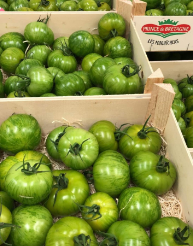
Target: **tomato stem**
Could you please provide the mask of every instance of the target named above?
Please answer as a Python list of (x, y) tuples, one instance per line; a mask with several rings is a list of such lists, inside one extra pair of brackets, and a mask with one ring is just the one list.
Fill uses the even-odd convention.
[(54, 207), (57, 197), (57, 195), (59, 191), (67, 188), (69, 183), (69, 179), (66, 177), (64, 176), (67, 174), (61, 173), (60, 172), (59, 176), (54, 176), (55, 181), (56, 179), (56, 184), (52, 186), (54, 187), (52, 188), (57, 188), (57, 190), (54, 196), (54, 201), (53, 205)]
[(45, 0), (41, 0), (39, 7), (40, 6), (42, 5), (43, 6), (47, 6), (51, 3), (49, 1)]
[(151, 132), (155, 132), (158, 133), (153, 129), (155, 128), (150, 127), (146, 127), (147, 124), (151, 116), (151, 114), (147, 119), (143, 126), (143, 127), (137, 134), (140, 139), (146, 139), (147, 138), (147, 134)]
[(19, 90), (17, 91), (15, 91), (14, 94), (15, 97), (25, 97), (25, 93), (23, 91)]
[(118, 244), (118, 239), (114, 235), (110, 233), (106, 233), (98, 231), (96, 231), (97, 234), (103, 237), (105, 237), (105, 238), (101, 243), (101, 245), (117, 246)]
[(47, 24), (48, 20), (49, 20), (50, 16), (47, 15), (47, 18), (40, 19), (41, 15), (39, 18), (37, 21), (37, 22), (41, 22), (45, 24)]
[(193, 85), (193, 76), (190, 77), (187, 73), (187, 80), (188, 84), (189, 84)]
[[(126, 77), (128, 78), (129, 77), (133, 76), (139, 72), (141, 68), (140, 66), (135, 69), (134, 70), (135, 71), (131, 72), (130, 71), (131, 66), (129, 64), (125, 65), (122, 69), (122, 74)], [(133, 68), (131, 69), (133, 70)]]
[[(175, 239), (176, 244), (181, 245), (189, 245), (189, 243), (185, 243), (186, 239), (187, 241), (191, 233), (190, 232), (189, 226), (185, 226), (183, 230), (180, 229), (182, 228), (179, 228), (175, 229), (175, 233), (173, 235), (174, 241)], [(183, 236), (187, 233), (189, 235), (185, 236)]]
[(166, 161), (164, 156), (160, 156), (160, 158), (157, 164), (156, 169), (157, 172), (162, 173), (167, 172), (169, 175), (170, 165), (169, 167), (169, 162)]
[[(81, 205), (76, 203), (80, 211), (83, 215), (83, 219), (93, 221), (101, 218), (102, 216), (100, 212), (100, 206), (96, 204), (91, 205), (93, 206), (89, 206)], [(98, 215), (98, 217), (94, 218), (94, 217)]]
[(9, 244), (5, 242), (4, 241), (1, 236), (1, 229), (7, 228), (11, 227), (12, 228), (16, 227), (21, 228), (20, 226), (12, 224), (1, 222), (0, 225), (0, 241), (4, 243), (3, 244), (7, 245), (11, 245), (13, 244)]
[(61, 42), (61, 49), (60, 50), (62, 51), (64, 56), (73, 56), (73, 54), (69, 47), (68, 46), (65, 39), (64, 38), (64, 42)]
[(112, 29), (111, 32), (111, 36), (114, 37), (118, 36), (118, 33), (116, 29)]
[(86, 178), (87, 179), (89, 184), (92, 184), (94, 179), (93, 176), (93, 172), (89, 170), (87, 170), (83, 172), (83, 174)]
[(66, 132), (66, 129), (70, 126), (67, 126), (67, 128), (66, 126), (62, 132), (58, 134), (57, 138), (54, 142), (50, 137), (49, 139), (55, 146), (57, 150), (59, 142), (62, 137), (62, 135), (63, 137)]
[(85, 234), (81, 234), (77, 236), (76, 236), (73, 238), (74, 242), (74, 246), (90, 246), (91, 242), (91, 239), (89, 235), (87, 236), (83, 235)]

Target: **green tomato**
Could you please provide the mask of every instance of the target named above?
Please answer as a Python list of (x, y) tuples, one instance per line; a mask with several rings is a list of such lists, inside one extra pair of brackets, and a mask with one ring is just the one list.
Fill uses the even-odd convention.
[(86, 72), (81, 70), (79, 70), (72, 73), (74, 73), (74, 74), (80, 77), (81, 77), (84, 82), (85, 88), (85, 90), (87, 90), (92, 87), (92, 85), (89, 75), (90, 74)]
[[(52, 45), (52, 44), (54, 41), (54, 35), (52, 30), (42, 21), (35, 21), (37, 22), (32, 22), (28, 24), (25, 28), (24, 32), (24, 36), (27, 41), (29, 41), (30, 44), (35, 45), (33, 44), (44, 45)], [(47, 24), (47, 19), (46, 22)]]
[(22, 79), (17, 76), (11, 76), (7, 78), (5, 82), (4, 90), (6, 95), (9, 95), (11, 92), (16, 91), (17, 87), (19, 89), (22, 89), (22, 86), (21, 88), (19, 87), (20, 83), (19, 83), (21, 80)]
[(188, 148), (193, 148), (193, 126), (189, 126), (191, 127), (187, 127), (184, 132), (184, 137)]
[(104, 192), (108, 194), (113, 197), (118, 197), (121, 192), (128, 187), (130, 180), (130, 173), (128, 164), (122, 155), (116, 151), (112, 150), (107, 150), (103, 152), (102, 152), (97, 159), (94, 164), (93, 169), (93, 176), (94, 184), (96, 191)]
[(35, 59), (39, 61), (44, 65), (48, 64), (47, 63), (47, 60), (49, 55), (52, 51), (45, 45), (37, 45), (33, 47), (27, 52), (27, 58), (30, 58)]
[(6, 2), (2, 1), (0, 1), (0, 8), (4, 9), (5, 11), (9, 11), (9, 6)]
[(185, 5), (187, 5), (192, 1), (190, 0), (180, 0), (181, 3)]
[(18, 48), (14, 47), (10, 47), (3, 51), (3, 52), (0, 57), (0, 65), (3, 70), (8, 73), (15, 73), (15, 71), (17, 67), (21, 61), (22, 60), (23, 60), (25, 56), (22, 50)]
[(186, 107), (184, 103), (179, 99), (174, 99), (173, 104), (179, 107), (181, 111), (181, 113), (182, 115), (186, 113)]
[(85, 11), (98, 11), (98, 7), (95, 1), (93, 0), (82, 0), (80, 3), (81, 9)]
[(29, 6), (35, 11), (58, 11), (58, 9), (56, 5), (56, 1), (54, 0), (45, 1), (43, 0), (30, 0)]
[(132, 51), (130, 42), (126, 39), (122, 37), (114, 37), (110, 39), (106, 42), (106, 43), (104, 47), (104, 55), (110, 57), (110, 58), (127, 57), (132, 58)]
[(175, 99), (180, 99), (181, 101), (182, 97), (182, 94), (179, 90), (179, 92), (175, 94)]
[(182, 79), (178, 85), (179, 89), (182, 94), (183, 98), (187, 98), (192, 95), (193, 95), (193, 76), (189, 77), (187, 74), (187, 78)]
[(85, 31), (75, 31), (69, 38), (69, 46), (71, 51), (77, 56), (82, 58), (91, 53), (93, 53), (95, 45), (95, 42), (93, 37), (89, 32)]
[(0, 98), (4, 98), (5, 97), (4, 88), (4, 84), (2, 83), (0, 83)]
[(188, 11), (189, 10), (193, 10), (193, 1), (190, 1), (187, 6)]
[(98, 4), (105, 2), (103, 3), (107, 3), (111, 8), (112, 6), (112, 0), (96, 0), (94, 1)]
[(0, 57), (3, 52), (3, 50), (0, 46)]
[(189, 111), (191, 112), (186, 113), (183, 118), (184, 118), (185, 121), (187, 126), (193, 126), (193, 111)]
[(104, 46), (105, 44), (104, 40), (99, 37), (101, 36), (94, 34), (96, 35), (92, 35), (94, 39), (95, 43), (95, 46), (93, 52), (98, 54), (103, 55)]
[(161, 218), (161, 207), (158, 199), (156, 195), (148, 190), (137, 187), (131, 187), (133, 188), (128, 188), (124, 190), (121, 194), (119, 198), (118, 204), (118, 208), (120, 212), (120, 215), (121, 219), (125, 220), (129, 220), (134, 222), (138, 224), (144, 228), (148, 228), (152, 226), (157, 220)]
[(46, 239), (45, 246), (54, 246), (65, 245), (72, 246), (76, 245), (75, 242), (79, 241), (83, 241), (83, 243), (86, 239), (86, 246), (88, 241), (89, 242), (88, 246), (97, 246), (98, 244), (91, 227), (82, 219), (77, 217), (66, 217), (59, 220), (52, 226), (47, 235)]
[(107, 194), (102, 192), (98, 192), (93, 194), (87, 198), (84, 204), (84, 206), (80, 206), (82, 215), (82, 218), (87, 221), (87, 223), (91, 226), (94, 231), (100, 231), (104, 232), (108, 230), (111, 225), (118, 220), (118, 210), (117, 205), (114, 199)]
[(111, 8), (108, 4), (104, 2), (100, 2), (98, 7), (98, 11), (110, 11), (111, 9)]
[[(50, 193), (52, 189), (53, 181), (52, 174), (49, 167), (43, 164), (41, 164), (41, 160), (38, 162), (32, 159), (27, 161), (23, 160), (24, 161), (19, 161), (14, 165), (11, 168), (8, 172), (5, 181), (5, 189), (8, 194), (15, 200), (20, 203), (27, 205), (34, 205), (39, 203), (43, 201)], [(41, 182), (38, 181), (41, 180)]]
[(8, 5), (11, 5), (14, 1), (15, 0), (7, 0)]
[(81, 170), (86, 169), (92, 165), (94, 163), (98, 156), (99, 150), (99, 146), (96, 137), (91, 133), (85, 130), (81, 129), (73, 129), (73, 130), (66, 132), (66, 133), (60, 140), (58, 146), (58, 151), (61, 159), (63, 163), (67, 166), (73, 169), (77, 170)]
[(89, 75), (92, 82), (95, 86), (103, 87), (103, 82), (104, 76), (108, 68), (116, 64), (114, 60), (110, 58), (106, 57), (102, 58), (100, 58), (95, 61), (89, 72)]
[(178, 124), (180, 128), (180, 130), (182, 131), (183, 135), (186, 129), (186, 123), (184, 119), (180, 117), (179, 121), (178, 119)]
[(101, 18), (98, 24), (98, 31), (100, 36), (103, 40), (107, 40), (113, 37), (118, 36), (123, 36), (125, 32), (126, 26), (125, 22), (122, 16), (116, 13), (107, 13)]
[(62, 47), (67, 47), (65, 46), (69, 47), (69, 41), (68, 43), (69, 38), (64, 36), (62, 37), (60, 37), (54, 40), (53, 47), (52, 45), (53, 50), (58, 50), (59, 49), (60, 50), (64, 48)]
[(130, 58), (124, 57), (117, 57), (119, 58), (115, 58), (114, 60), (118, 66), (119, 64), (123, 65), (121, 66), (130, 65), (130, 67), (134, 69), (134, 70), (138, 68), (137, 64)]
[(24, 53), (27, 47), (27, 45), (28, 44), (24, 43), (25, 39), (23, 35), (19, 33), (15, 32), (9, 32), (5, 34), (0, 37), (0, 47), (4, 50), (11, 47), (19, 48), (20, 49), (21, 49)]
[(60, 69), (65, 73), (70, 73), (74, 72), (77, 68), (77, 62), (74, 56), (66, 52), (66, 49), (62, 49), (64, 50), (55, 50), (50, 53), (47, 61), (48, 67), (56, 67)]
[(55, 94), (58, 96), (78, 96), (83, 95), (83, 94), (85, 90), (85, 85), (83, 80), (81, 77), (74, 74), (68, 74), (56, 80), (55, 85)]
[(102, 58), (102, 56), (96, 53), (92, 53), (87, 55), (83, 58), (81, 65), (83, 71), (89, 72), (92, 66), (97, 59)]
[(186, 12), (187, 14), (185, 15), (189, 16), (192, 16), (193, 14), (193, 10), (187, 10)]
[(88, 89), (87, 89), (84, 94), (84, 96), (88, 96), (103, 95), (107, 95), (107, 94), (104, 90), (104, 89), (96, 87), (92, 87)]
[(29, 7), (29, 2), (26, 0), (15, 0), (9, 7), (9, 11), (16, 11), (20, 8), (23, 7)]
[(172, 246), (183, 245), (192, 245), (193, 241), (193, 231), (191, 227), (190, 227), (185, 223), (179, 219), (174, 217), (165, 217), (160, 219), (152, 226), (150, 235), (151, 243), (152, 246), (164, 246), (168, 245)]
[(150, 9), (146, 11), (145, 14), (147, 16), (163, 16), (164, 14), (162, 10), (156, 9)]
[[(9, 226), (7, 227), (6, 225), (8, 224), (12, 224), (12, 215), (8, 208), (3, 205), (1, 205), (0, 221), (1, 227), (1, 231), (0, 229), (1, 234), (0, 241), (0, 245), (2, 245), (7, 239), (8, 238), (11, 231), (11, 225), (9, 228)], [(5, 224), (4, 226), (4, 222)]]
[(187, 113), (188, 112), (193, 111), (193, 95), (189, 96), (187, 99), (186, 97), (185, 103)]
[(165, 8), (170, 4), (176, 2), (174, 3), (181, 2), (181, 0), (164, 0), (163, 3), (164, 1)]
[(46, 93), (40, 96), (41, 97), (56, 97), (56, 95), (52, 93)]
[(31, 67), (35, 66), (39, 66), (43, 67), (42, 63), (39, 61), (35, 59), (26, 59), (22, 61), (16, 69), (15, 72), (16, 76), (17, 74), (22, 75), (28, 76), (27, 75), (27, 73)]
[(0, 191), (0, 204), (4, 205), (6, 207), (12, 212), (15, 206), (14, 203), (13, 199), (4, 191)]
[(53, 224), (52, 217), (49, 211), (44, 207), (39, 205), (31, 206), (22, 206), (24, 205), (17, 207), (13, 212), (13, 224), (14, 224), (19, 227), (15, 227), (11, 232), (10, 236), (13, 243), (13, 245), (18, 246), (40, 246), (44, 245), (46, 238), (46, 236), (49, 230), (52, 226)]
[(130, 160), (134, 155), (141, 151), (150, 151), (154, 153), (158, 153), (161, 147), (162, 141), (160, 136), (158, 132), (152, 127), (150, 127), (150, 128), (146, 126), (147, 122), (143, 125), (133, 125), (129, 127), (126, 131), (126, 135), (122, 136), (119, 142), (119, 149), (122, 154), (128, 159)]
[(46, 148), (48, 153), (53, 159), (57, 161), (61, 161), (58, 151), (58, 144), (62, 136), (68, 131), (72, 129), (73, 129), (73, 127), (61, 126), (54, 129), (54, 130), (50, 132), (46, 140)]
[(176, 118), (177, 122), (180, 118), (181, 116), (181, 111), (180, 107), (174, 104), (172, 104), (172, 109)]
[(27, 73), (27, 78), (29, 78), (25, 80), (29, 82), (29, 85), (27, 85), (27, 91), (31, 97), (32, 96), (35, 97), (43, 95), (43, 94), (51, 92), (53, 87), (53, 77), (49, 71), (46, 68), (38, 66), (33, 66), (35, 67), (31, 67)]
[(133, 94), (138, 93), (139, 90), (141, 86), (141, 82), (140, 78), (137, 73), (138, 71), (133, 69), (128, 65), (122, 66), (120, 63), (119, 65), (115, 65), (108, 68), (105, 74), (103, 81), (103, 87), (106, 92), (111, 95), (118, 94)]
[(77, 3), (74, 1), (66, 1), (60, 5), (60, 11), (76, 11), (77, 9)]
[(16, 157), (12, 156), (8, 156), (7, 158), (0, 163), (0, 189), (3, 191), (5, 191), (5, 179), (8, 172), (12, 166), (18, 162), (18, 159)]
[(171, 84), (175, 93), (175, 98), (176, 98), (180, 99), (180, 95), (179, 92), (180, 94), (178, 86), (175, 80), (168, 78), (169, 79), (164, 79), (163, 83), (170, 84)]
[[(132, 246), (136, 245), (150, 246), (150, 240), (145, 230), (138, 224), (131, 221), (126, 220), (124, 221), (118, 221), (112, 224), (107, 233), (109, 233), (110, 236), (111, 234), (111, 239), (113, 239), (111, 244), (112, 246), (119, 245), (123, 245)], [(107, 240), (107, 244), (105, 244), (105, 240), (103, 245), (108, 245), (108, 238)]]
[[(52, 77), (53, 75), (53, 79), (54, 85), (57, 80), (58, 79), (66, 75), (65, 74), (61, 69), (60, 69), (56, 67), (50, 67), (46, 69), (51, 73)], [(48, 94), (47, 92), (46, 94)]]
[(83, 204), (89, 195), (90, 190), (89, 187), (88, 183), (84, 175), (76, 171), (72, 170), (57, 170), (53, 171), (53, 173), (54, 178), (55, 182), (55, 188), (53, 188), (45, 204), (46, 208), (50, 211), (53, 216), (59, 216), (61, 217), (76, 214), (79, 210), (79, 206)]
[(22, 7), (18, 9), (16, 10), (18, 11), (33, 11), (33, 9), (26, 7)]
[(13, 153), (15, 154), (23, 150), (31, 150), (37, 147), (39, 144), (41, 140), (41, 129), (36, 119), (33, 117), (29, 115), (21, 114), (15, 114), (11, 116), (1, 124), (0, 129), (0, 149), (4, 150), (4, 151)]
[(147, 7), (146, 8), (147, 10), (154, 9), (160, 6), (161, 4), (161, 0), (141, 0), (147, 3)]
[(17, 97), (21, 98), (26, 97), (30, 97), (30, 96), (27, 92), (23, 91), (15, 91), (11, 92), (10, 94), (8, 94), (7, 98), (19, 98)]
[(148, 190), (156, 194), (157, 195), (162, 195), (164, 194), (171, 189), (176, 179), (176, 171), (174, 165), (167, 159), (162, 156), (157, 155), (149, 151), (142, 151), (138, 153), (131, 159), (130, 164), (130, 169), (131, 179), (133, 183), (134, 184), (138, 187), (140, 187)]
[(185, 5), (178, 2), (172, 2), (174, 3), (170, 3), (166, 8), (164, 12), (164, 15), (167, 16), (184, 16), (186, 15), (186, 11), (187, 9)]
[(1, 69), (0, 72), (0, 85), (3, 81), (3, 75)]

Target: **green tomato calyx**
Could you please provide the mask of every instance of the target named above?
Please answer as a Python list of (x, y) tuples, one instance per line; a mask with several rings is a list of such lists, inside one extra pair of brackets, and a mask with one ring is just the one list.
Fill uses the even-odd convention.
[(83, 174), (86, 178), (87, 179), (89, 184), (92, 184), (94, 179), (93, 176), (93, 172), (89, 170), (87, 170), (83, 172)]
[[(175, 229), (175, 233), (174, 233), (173, 237), (176, 243), (176, 244), (181, 245), (189, 245), (191, 244), (184, 242), (187, 240), (188, 240), (189, 237), (191, 233), (190, 232), (189, 226), (185, 226), (183, 230), (180, 229), (182, 228), (179, 228)], [(185, 235), (186, 233), (186, 237)]]
[(15, 97), (25, 97), (25, 95), (24, 91), (18, 90), (19, 91), (15, 91), (14, 94)]
[(126, 135), (131, 138), (126, 132), (126, 130), (130, 127), (125, 128), (122, 132), (121, 129), (122, 127), (129, 124), (130, 123), (124, 123), (126, 124), (122, 124), (118, 129), (116, 126), (116, 131), (114, 133), (115, 139), (116, 141), (120, 141), (121, 137), (124, 135)]
[(41, 0), (39, 7), (40, 6), (47, 6), (51, 3), (49, 1), (45, 0)]
[(189, 77), (191, 76), (187, 75), (187, 80), (188, 84), (189, 84), (193, 85), (193, 76)]
[(9, 244), (5, 242), (4, 241), (1, 236), (1, 229), (10, 228), (8, 227), (14, 228), (15, 227), (22, 228), (20, 226), (12, 224), (6, 223), (1, 222), (0, 225), (0, 240), (3, 244), (7, 245), (11, 245), (13, 244)]
[(82, 213), (83, 219), (93, 221), (93, 220), (97, 220), (101, 218), (102, 216), (102, 214), (100, 212), (100, 206), (96, 204), (94, 204), (91, 206), (89, 206), (77, 204), (77, 206), (78, 206), (81, 213)]
[(147, 138), (147, 134), (151, 132), (157, 132), (151, 127), (146, 127), (147, 124), (151, 116), (152, 115), (150, 115), (143, 126), (143, 127), (137, 134), (140, 139), (146, 139)]
[(63, 132), (59, 133), (56, 140), (54, 142), (50, 137), (49, 139), (55, 146), (57, 149), (58, 147), (59, 142), (62, 137), (62, 135), (63, 137), (66, 132), (67, 127), (68, 129), (68, 126), (64, 128)]
[(126, 65), (122, 68), (122, 74), (126, 77), (128, 78), (135, 75), (136, 74), (141, 70), (141, 67), (140, 66), (135, 69), (134, 69), (129, 65), (128, 64)]
[(167, 172), (169, 175), (170, 165), (169, 167), (169, 162), (166, 161), (164, 156), (161, 156), (157, 164), (156, 169), (157, 172), (162, 173)]
[(116, 29), (112, 29), (111, 32), (111, 37), (115, 37), (118, 36), (118, 33)]
[(96, 231), (97, 234), (105, 238), (101, 243), (101, 245), (106, 246), (118, 246), (118, 239), (113, 234), (109, 233), (105, 233), (100, 231)]
[(62, 190), (67, 188), (68, 186), (69, 180), (67, 177), (66, 178), (64, 173), (60, 173), (59, 176), (54, 176), (55, 181), (56, 179), (56, 184), (53, 185), (53, 188), (57, 188), (56, 192), (54, 196), (54, 201), (53, 206), (54, 206), (56, 201), (58, 192)]
[(68, 47), (66, 42), (64, 39), (64, 42), (61, 42), (61, 49), (60, 49), (63, 53), (64, 56), (73, 56), (73, 54), (69, 47)]
[[(21, 169), (21, 173), (22, 172), (27, 175), (31, 175), (40, 173), (49, 172), (51, 171), (38, 171), (38, 170), (42, 163), (43, 165), (44, 164), (45, 166), (45, 164), (41, 162), (43, 161), (42, 160), (44, 156), (42, 154), (42, 156), (39, 163), (35, 163), (32, 167), (31, 164), (29, 162), (25, 162), (25, 155), (23, 159), (23, 164), (14, 171), (16, 171), (22, 167), (24, 168)], [(46, 164), (46, 166), (47, 165), (49, 164)]]
[(19, 92), (20, 91), (26, 91), (27, 87), (29, 86), (31, 81), (29, 77), (19, 74), (17, 74), (15, 75), (22, 79), (23, 80), (18, 81), (16, 86), (16, 90), (15, 90), (18, 94)]
[[(41, 15), (39, 18), (37, 21), (37, 22), (41, 22), (45, 24), (47, 24), (48, 20), (49, 20), (50, 16), (47, 15), (47, 18), (40, 19)], [(45, 1), (47, 0), (43, 0)], [(41, 4), (41, 3), (40, 2), (40, 4)]]
[(91, 244), (91, 239), (89, 235), (87, 236), (83, 235), (85, 234), (81, 234), (77, 236), (76, 236), (73, 238), (74, 242), (74, 246), (90, 246)]

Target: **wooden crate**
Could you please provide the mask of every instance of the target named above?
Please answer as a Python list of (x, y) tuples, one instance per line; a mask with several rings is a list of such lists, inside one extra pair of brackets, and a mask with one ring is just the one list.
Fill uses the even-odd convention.
[[(152, 61), (151, 63), (152, 67), (154, 70), (155, 72), (159, 67), (161, 70), (165, 78), (171, 78), (177, 81), (179, 81), (187, 76), (187, 74), (189, 75), (193, 75), (193, 61)], [(190, 153), (193, 159), (193, 148), (187, 148), (187, 149)], [(186, 142), (183, 139), (184, 143)], [(181, 134), (182, 136), (182, 133)]]
[[(103, 11), (93, 12), (84, 12), (78, 11), (76, 12), (47, 12), (49, 13), (41, 12), (31, 12), (30, 15), (26, 12), (3, 12), (0, 16), (0, 36), (5, 33), (10, 32), (19, 32), (23, 34), (26, 25), (29, 23), (38, 19), (41, 14), (41, 18), (47, 17), (47, 14), (51, 16), (48, 22), (48, 26), (52, 29), (56, 38), (63, 36), (70, 36), (74, 32), (78, 30), (86, 30), (93, 34), (98, 34), (98, 23), (102, 16), (104, 16), (107, 12)], [(130, 40), (133, 46), (134, 54), (134, 60), (137, 64), (143, 66), (139, 74), (145, 86), (146, 83), (145, 93), (150, 93), (152, 88), (153, 83), (163, 83), (163, 76), (160, 70), (154, 73), (149, 62), (140, 40), (138, 36), (133, 22), (131, 19), (132, 5), (130, 1), (124, 0), (118, 0), (116, 6), (117, 10), (113, 11), (123, 16), (126, 22), (126, 32), (125, 37), (130, 37)]]
[(144, 47), (145, 51), (151, 52), (156, 51), (193, 51), (193, 16), (145, 16), (146, 7), (146, 3), (139, 0), (133, 0), (133, 9), (132, 14), (134, 18), (134, 22), (139, 36)]
[(136, 123), (140, 124), (144, 123), (145, 119), (151, 114), (151, 123), (156, 127), (162, 130), (165, 139), (167, 143), (167, 152), (166, 156), (175, 164), (178, 174), (178, 178), (174, 188), (176, 195), (180, 200), (183, 207), (183, 212), (186, 219), (193, 227), (193, 209), (192, 188), (190, 184), (192, 182), (193, 174), (193, 162), (184, 142), (173, 113), (170, 108), (174, 97), (174, 93), (171, 85), (155, 84), (151, 95), (141, 95), (141, 97), (134, 95), (127, 97), (115, 96), (114, 98), (107, 96), (108, 97), (99, 98), (93, 97), (89, 99), (87, 97), (75, 98), (42, 98), (38, 98), (34, 101), (33, 98), (26, 98), (25, 105), (21, 99), (15, 101), (8, 99), (7, 101), (0, 99), (1, 114), (0, 119), (0, 124), (14, 113), (19, 113), (30, 114), (37, 119), (42, 129), (42, 134), (45, 135), (63, 123), (57, 123), (63, 119), (71, 123), (79, 121), (84, 129), (88, 129), (94, 123), (102, 119), (111, 121), (118, 126), (126, 122), (133, 124)]

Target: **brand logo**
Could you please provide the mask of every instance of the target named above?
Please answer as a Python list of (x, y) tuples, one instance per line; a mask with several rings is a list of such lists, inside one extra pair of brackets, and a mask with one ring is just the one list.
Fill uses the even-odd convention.
[(178, 24), (179, 21), (175, 21), (168, 19), (169, 20), (159, 21), (158, 20), (159, 25), (152, 24), (148, 24), (144, 25), (141, 29), (143, 33), (150, 35), (155, 35), (163, 37), (161, 38), (166, 38), (170, 36), (177, 35), (182, 35), (188, 33), (191, 29), (190, 25), (186, 24)]

